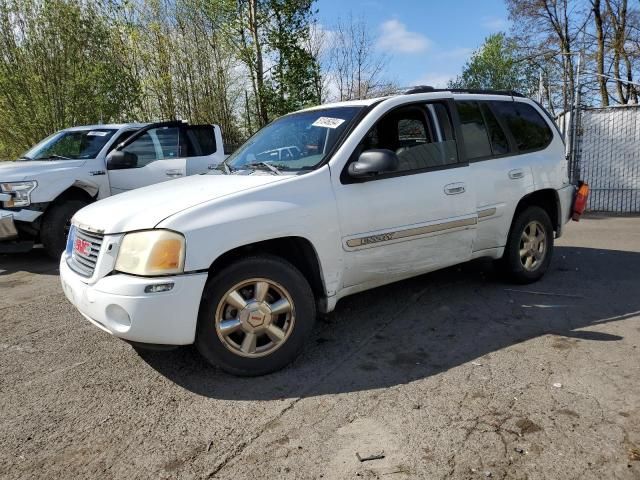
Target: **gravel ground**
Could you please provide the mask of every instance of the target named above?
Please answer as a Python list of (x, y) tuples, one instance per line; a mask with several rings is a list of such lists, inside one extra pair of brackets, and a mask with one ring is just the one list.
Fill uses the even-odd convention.
[[(639, 479), (640, 467), (640, 218), (594, 217), (571, 225), (557, 246), (552, 267), (543, 281), (524, 287), (506, 284), (497, 277), (488, 261), (477, 261), (344, 299), (334, 313), (320, 321), (305, 353), (285, 371), (255, 379), (234, 378), (206, 365), (192, 348), (138, 355), (131, 347), (90, 325), (63, 298), (55, 265), (40, 252), (0, 258), (0, 478), (231, 478), (325, 479), (380, 478)], [(355, 453), (363, 457), (384, 451), (383, 459), (360, 462)]]

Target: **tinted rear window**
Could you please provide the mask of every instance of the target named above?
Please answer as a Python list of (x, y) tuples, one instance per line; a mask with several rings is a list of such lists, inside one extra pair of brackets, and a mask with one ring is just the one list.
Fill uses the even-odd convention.
[(487, 131), (479, 105), (475, 102), (456, 102), (458, 112), (461, 125), (463, 139), (468, 160), (491, 156), (492, 152)]
[(509, 152), (509, 145), (506, 134), (504, 132), (493, 114), (486, 103), (482, 103), (481, 106), (490, 137), (492, 150), (494, 155), (502, 155)]
[(546, 122), (540, 114), (529, 104), (518, 102), (491, 102), (491, 106), (496, 115), (501, 118), (503, 122), (511, 132), (519, 151), (528, 151), (540, 149), (545, 147), (551, 142), (553, 135), (551, 130)]
[(216, 150), (215, 134), (214, 127), (210, 125), (201, 125), (199, 126), (190, 126), (186, 128), (187, 144), (187, 156), (205, 156), (213, 154)]

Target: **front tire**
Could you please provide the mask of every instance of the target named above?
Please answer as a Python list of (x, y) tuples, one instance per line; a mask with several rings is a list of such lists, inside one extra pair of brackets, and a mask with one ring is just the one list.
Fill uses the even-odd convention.
[(76, 212), (88, 204), (88, 203), (82, 200), (71, 200), (58, 204), (54, 204), (45, 215), (41, 225), (40, 236), (41, 242), (47, 254), (52, 258), (58, 260), (61, 254), (65, 249), (67, 237), (69, 230), (71, 219)]
[(313, 327), (316, 316), (314, 297), (308, 282), (296, 267), (280, 257), (264, 255), (240, 260), (223, 269), (208, 281), (205, 287), (199, 313), (196, 345), (201, 354), (211, 363), (232, 374), (244, 376), (254, 376), (266, 374), (283, 368), (298, 356)]
[(554, 245), (554, 234), (551, 221), (546, 211), (536, 206), (531, 206), (522, 211), (515, 220), (510, 232), (509, 237), (502, 260), (502, 265), (511, 279), (516, 283), (525, 284), (537, 281), (545, 274), (551, 261)]

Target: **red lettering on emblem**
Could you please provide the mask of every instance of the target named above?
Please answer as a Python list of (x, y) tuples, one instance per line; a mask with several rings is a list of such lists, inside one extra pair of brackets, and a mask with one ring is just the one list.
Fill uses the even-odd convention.
[(91, 243), (85, 240), (78, 238), (76, 238), (74, 244), (74, 250), (82, 255), (88, 255), (91, 244)]

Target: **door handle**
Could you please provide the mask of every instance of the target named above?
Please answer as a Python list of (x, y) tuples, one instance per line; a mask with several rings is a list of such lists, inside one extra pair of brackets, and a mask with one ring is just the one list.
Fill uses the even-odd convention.
[(177, 177), (181, 177), (183, 175), (180, 169), (173, 169), (171, 170), (166, 170), (165, 173), (168, 176), (173, 178)]
[(454, 195), (463, 193), (466, 191), (466, 187), (464, 183), (458, 182), (460, 183), (455, 183), (449, 184), (444, 187), (444, 190), (445, 194), (450, 195)]
[(217, 166), (216, 164), (208, 164), (208, 170), (215, 170)]
[(520, 169), (514, 169), (510, 171), (509, 170), (508, 176), (509, 174), (509, 178), (514, 180), (524, 178), (525, 174), (524, 170)]

